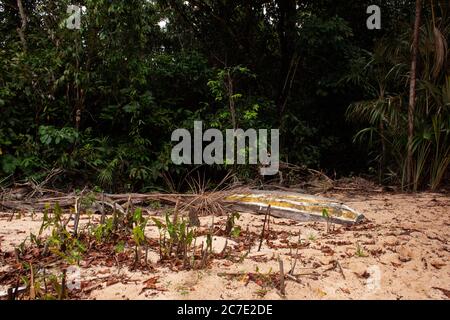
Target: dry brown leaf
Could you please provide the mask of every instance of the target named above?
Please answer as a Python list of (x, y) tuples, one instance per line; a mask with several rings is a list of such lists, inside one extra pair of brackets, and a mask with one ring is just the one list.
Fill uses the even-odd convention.
[(433, 287), (433, 289), (436, 289), (440, 291), (448, 298), (450, 298), (450, 290), (445, 289), (437, 287)]
[(430, 262), (430, 264), (435, 268), (439, 270), (440, 269), (447, 264), (439, 262), (436, 261)]
[(144, 286), (142, 289), (140, 294), (141, 294), (146, 290), (151, 290), (166, 291), (166, 289), (157, 287), (156, 284), (158, 283), (159, 277), (160, 276), (156, 276), (151, 278), (143, 282)]
[(347, 294), (350, 294), (351, 293), (349, 289), (347, 288), (340, 288), (341, 291)]

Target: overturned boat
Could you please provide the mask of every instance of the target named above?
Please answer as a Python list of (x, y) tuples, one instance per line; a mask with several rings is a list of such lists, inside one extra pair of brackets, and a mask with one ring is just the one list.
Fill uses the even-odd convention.
[(230, 203), (236, 211), (246, 211), (250, 210), (262, 214), (270, 207), (270, 214), (275, 217), (291, 219), (297, 221), (303, 222), (312, 221), (330, 221), (334, 223), (350, 225), (364, 221), (364, 215), (349, 207), (338, 200), (298, 193), (273, 191), (250, 190), (243, 192), (236, 193), (227, 196), (224, 201)]

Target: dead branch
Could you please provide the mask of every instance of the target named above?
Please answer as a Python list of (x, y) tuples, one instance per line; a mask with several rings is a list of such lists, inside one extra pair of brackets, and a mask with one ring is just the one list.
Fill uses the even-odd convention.
[(282, 260), (280, 255), (278, 255), (278, 259), (280, 271), (280, 292), (282, 296), (285, 296), (286, 292), (285, 291), (285, 278), (284, 269), (283, 260)]
[(266, 224), (268, 219), (268, 217), (270, 214), (271, 205), (270, 204), (267, 208), (265, 215), (265, 217), (261, 234), (260, 239), (259, 247), (258, 248), (258, 252), (260, 252), (265, 235)]

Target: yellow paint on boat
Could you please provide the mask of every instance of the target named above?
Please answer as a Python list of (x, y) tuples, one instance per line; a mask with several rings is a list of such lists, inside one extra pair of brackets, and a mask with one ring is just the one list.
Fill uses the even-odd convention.
[(225, 200), (228, 201), (243, 204), (265, 207), (271, 206), (273, 208), (290, 211), (310, 214), (314, 216), (322, 216), (323, 209), (326, 209), (330, 217), (354, 221), (358, 219), (359, 214), (353, 210), (337, 202), (327, 199), (307, 195), (277, 194), (275, 195), (259, 193), (251, 193), (247, 194), (236, 194), (228, 196)]

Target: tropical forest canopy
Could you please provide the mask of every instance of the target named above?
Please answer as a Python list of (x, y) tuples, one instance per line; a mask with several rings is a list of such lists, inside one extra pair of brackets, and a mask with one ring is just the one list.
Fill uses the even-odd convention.
[[(54, 186), (75, 187), (86, 184), (110, 191), (146, 191), (166, 188), (170, 181), (180, 181), (193, 167), (174, 165), (171, 160), (171, 133), (177, 128), (192, 128), (194, 120), (202, 120), (207, 128), (279, 128), (281, 161), (298, 166), (320, 170), (332, 176), (366, 175), (385, 184), (396, 184), (408, 189), (437, 189), (449, 178), (450, 146), (450, 62), (448, 51), (450, 36), (450, 6), (448, 0), (286, 0), (282, 1), (254, 0), (154, 0), (88, 0), (82, 1), (0, 0), (0, 180), (3, 185), (26, 180), (40, 183), (56, 172)], [(217, 165), (206, 169), (210, 176), (217, 178), (232, 168), (242, 181), (259, 179), (257, 167)], [(414, 27), (418, 16), (416, 1), (420, 6), (414, 110), (410, 104), (411, 67)], [(381, 9), (381, 30), (369, 30), (366, 25), (369, 5), (378, 5)], [(66, 26), (69, 4), (82, 7), (81, 29), (71, 29)], [(413, 131), (409, 131), (408, 119), (413, 120)]]

